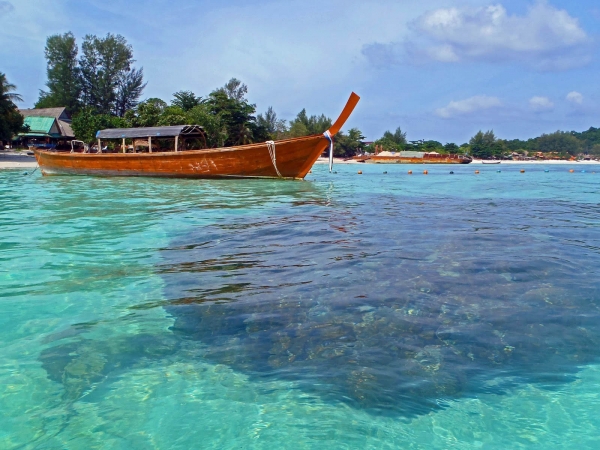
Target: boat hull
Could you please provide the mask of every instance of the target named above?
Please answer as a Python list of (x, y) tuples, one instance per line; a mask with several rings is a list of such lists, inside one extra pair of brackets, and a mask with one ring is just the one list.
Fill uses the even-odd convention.
[(61, 153), (35, 149), (35, 155), (43, 175), (135, 176), (181, 178), (274, 178), (303, 179), (318, 158), (329, 145), (329, 141), (322, 135), (317, 135), (275, 142), (275, 165), (272, 159), (267, 143), (253, 144), (234, 147), (173, 152), (133, 153), (102, 153), (98, 154), (74, 153)]

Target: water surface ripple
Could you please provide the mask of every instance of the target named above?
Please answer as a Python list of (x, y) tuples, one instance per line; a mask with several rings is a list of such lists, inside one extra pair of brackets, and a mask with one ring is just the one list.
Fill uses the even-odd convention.
[(201, 435), (206, 448), (319, 448), (335, 444), (340, 448), (393, 448), (552, 447), (571, 441), (580, 448), (590, 446), (600, 427), (595, 417), (600, 379), (595, 365), (600, 355), (600, 180), (593, 170), (570, 175), (567, 168), (534, 168), (521, 175), (518, 166), (486, 170), (476, 177), (469, 168), (428, 167), (430, 175), (407, 176), (405, 167), (366, 166), (358, 177), (355, 166), (338, 167), (335, 175), (317, 166), (306, 182), (151, 180), (24, 176), (16, 171), (0, 172), (0, 335), (2, 362), (0, 369), (0, 447), (5, 448), (81, 448), (90, 442), (97, 448), (188, 448)]

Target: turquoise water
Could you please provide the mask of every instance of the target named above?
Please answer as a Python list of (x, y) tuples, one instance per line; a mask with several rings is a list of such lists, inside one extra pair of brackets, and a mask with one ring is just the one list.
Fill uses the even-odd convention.
[(576, 173), (568, 173), (569, 166), (527, 166), (523, 175), (517, 166), (476, 167), (344, 165), (330, 175), (324, 165), (315, 167), (304, 183), (269, 180), (211, 181), (23, 176), (23, 171), (0, 171), (0, 448), (159, 448), (311, 448), (598, 448), (600, 436), (600, 166), (573, 166)]

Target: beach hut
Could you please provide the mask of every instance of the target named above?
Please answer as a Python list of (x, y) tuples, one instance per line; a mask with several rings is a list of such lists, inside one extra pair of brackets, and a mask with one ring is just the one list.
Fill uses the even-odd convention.
[(74, 135), (71, 125), (71, 120), (63, 106), (58, 108), (24, 109), (18, 110), (24, 118), (24, 125), (28, 126), (28, 131), (17, 135), (14, 140), (15, 146), (30, 147), (53, 149), (69, 149), (69, 142), (74, 139)]

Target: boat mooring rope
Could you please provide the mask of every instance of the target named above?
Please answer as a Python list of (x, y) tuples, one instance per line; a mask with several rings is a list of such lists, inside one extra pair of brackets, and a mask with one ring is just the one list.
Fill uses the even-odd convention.
[(39, 167), (39, 163), (32, 172), (24, 172), (24, 174), (25, 176), (29, 176), (36, 172)]
[(330, 174), (332, 172), (333, 160), (333, 140), (332, 136), (329, 131), (330, 130), (328, 130), (323, 133), (325, 137), (329, 140), (330, 144), (329, 149), (329, 170)]
[(275, 142), (271, 140), (272, 141), (266, 141), (271, 159), (276, 172), (279, 178), (283, 177), (282, 176), (279, 171), (276, 164), (276, 157)]

